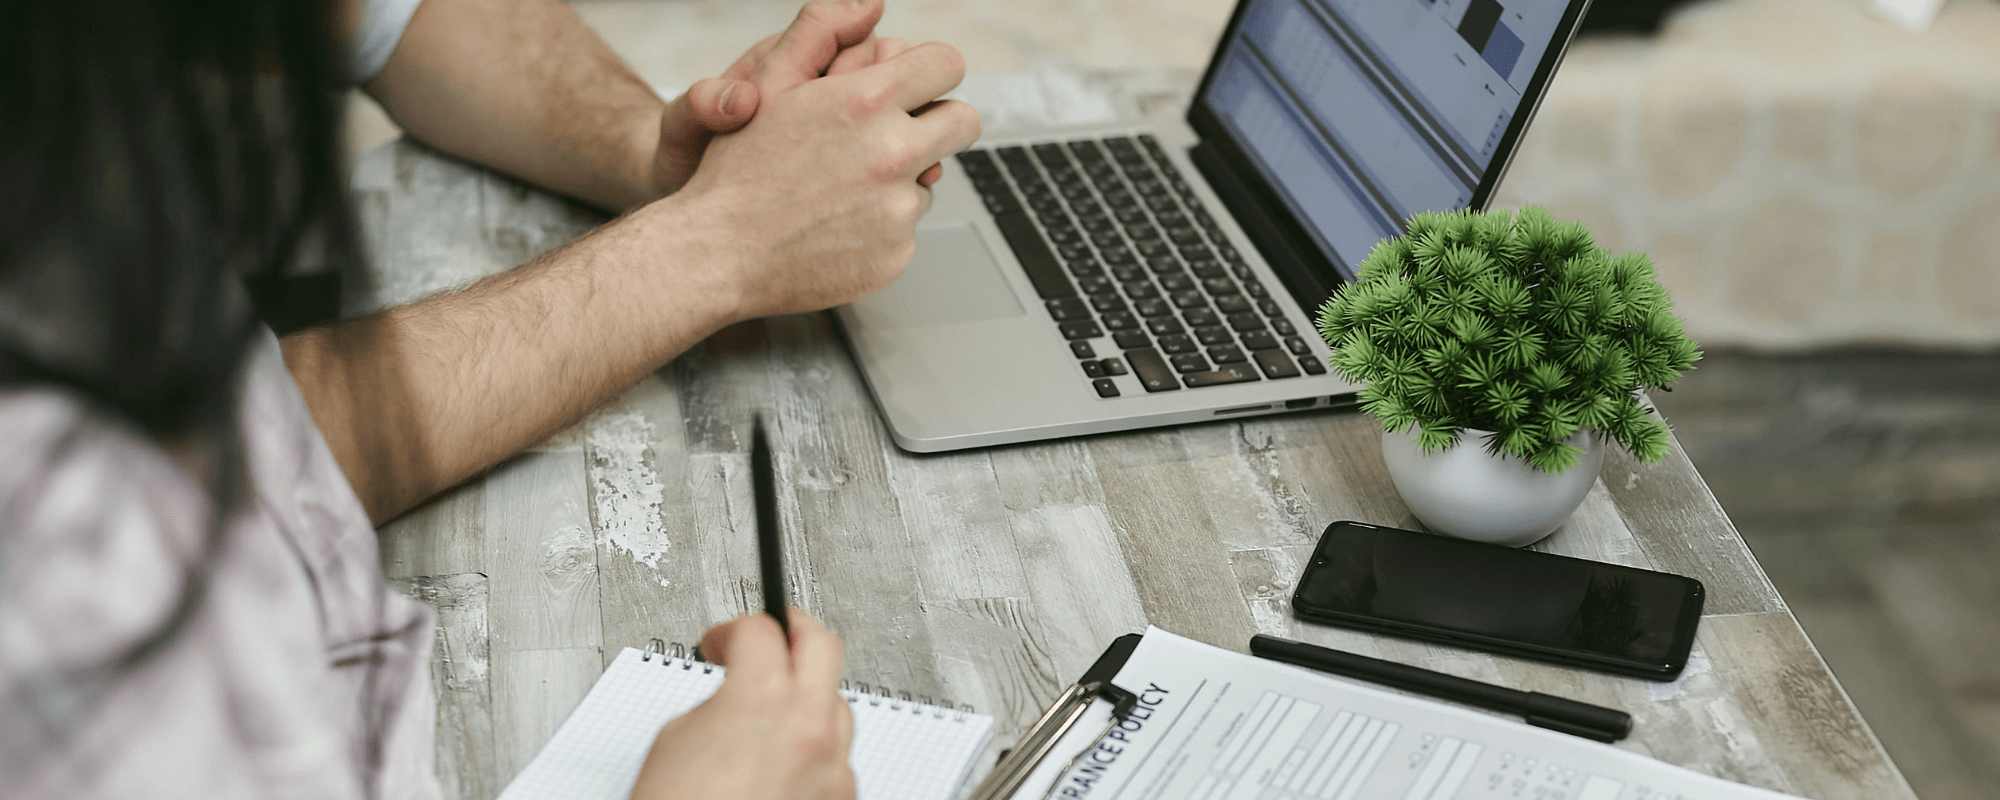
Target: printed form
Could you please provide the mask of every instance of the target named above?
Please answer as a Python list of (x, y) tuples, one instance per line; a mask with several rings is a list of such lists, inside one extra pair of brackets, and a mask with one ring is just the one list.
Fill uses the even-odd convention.
[(1015, 795), (1016, 800), (1486, 800), (1767, 800), (1787, 795), (1718, 779), (1611, 746), (1526, 725), (1516, 721), (1400, 694), (1204, 644), (1151, 628), (1113, 682), (1140, 698), (1132, 715), (1111, 729), (1109, 703), (1098, 702)]

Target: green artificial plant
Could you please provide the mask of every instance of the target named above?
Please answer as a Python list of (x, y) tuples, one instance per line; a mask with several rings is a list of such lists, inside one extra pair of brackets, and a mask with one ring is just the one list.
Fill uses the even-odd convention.
[(1702, 356), (1685, 332), (1647, 257), (1637, 252), (1614, 257), (1594, 243), (1588, 231), (1576, 221), (1558, 221), (1545, 209), (1532, 206), (1520, 211), (1425, 213), (1411, 217), (1404, 235), (1382, 241), (1359, 266), (1357, 280), (1338, 291), (1320, 310), (1318, 330), (1334, 352), (1329, 363), (1343, 377), (1362, 384), (1360, 407), (1392, 434), (1415, 428), (1422, 448), (1431, 453), (1454, 446), (1465, 429), (1492, 431), (1488, 452), (1515, 455), (1544, 472), (1559, 473), (1578, 463), (1583, 450), (1564, 442), (1581, 428), (1591, 428), (1621, 442), (1637, 459), (1657, 463), (1669, 449), (1669, 429), (1640, 402), (1639, 390), (1666, 387)]

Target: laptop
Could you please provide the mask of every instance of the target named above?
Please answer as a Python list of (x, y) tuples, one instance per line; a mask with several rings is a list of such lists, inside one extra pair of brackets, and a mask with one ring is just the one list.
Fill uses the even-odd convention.
[(913, 452), (934, 452), (1354, 404), (1355, 386), (1328, 372), (1328, 349), (1315, 331), (1315, 312), (1380, 240), (1401, 233), (1403, 220), (1420, 211), (1485, 208), (1573, 35), (1589, 0), (1240, 0), (1181, 124), (1136, 124), (1019, 132), (981, 141), (946, 164), (906, 273), (892, 287), (837, 310), (840, 325), (897, 446)]

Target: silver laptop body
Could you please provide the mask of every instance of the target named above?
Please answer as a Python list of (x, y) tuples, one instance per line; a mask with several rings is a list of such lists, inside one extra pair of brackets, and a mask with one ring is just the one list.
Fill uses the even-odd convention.
[[(1184, 122), (1111, 125), (1023, 132), (983, 141), (945, 165), (908, 269), (892, 287), (837, 310), (840, 325), (899, 448), (934, 452), (1351, 404), (1357, 387), (1330, 373), (1312, 313), (1371, 247), (1414, 211), (1485, 206), (1573, 33), (1588, 0), (1518, 0), (1509, 8), (1490, 0), (1383, 3), (1378, 0), (1241, 0)], [(1321, 166), (1353, 195), (1339, 203), (1310, 180)], [(1379, 126), (1356, 144), (1328, 132), (1328, 125)], [(1448, 102), (1478, 80), (1494, 101)], [(1493, 109), (1492, 131), (1483, 138), (1466, 132)], [(1089, 178), (1057, 182), (1063, 160)], [(1418, 150), (1377, 133), (1407, 134)], [(1137, 198), (1143, 215), (1112, 201)], [(1283, 72), (1287, 58), (1316, 66)], [(1415, 169), (1396, 161), (1428, 152)], [(1268, 123), (1287, 102), (1280, 117), (1298, 131)], [(1123, 249), (1129, 263), (1108, 264)], [(1328, 54), (1349, 60), (1325, 67)]]

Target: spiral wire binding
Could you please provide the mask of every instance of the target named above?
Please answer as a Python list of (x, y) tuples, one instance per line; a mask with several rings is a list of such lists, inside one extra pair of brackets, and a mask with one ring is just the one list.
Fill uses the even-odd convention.
[[(928, 696), (912, 696), (908, 691), (896, 691), (884, 686), (875, 686), (842, 678), (839, 683), (839, 690), (850, 703), (866, 702), (872, 706), (878, 706), (888, 700), (890, 709), (899, 711), (909, 704), (912, 712), (922, 713), (922, 706), (930, 707), (934, 717), (941, 719), (952, 713), (954, 721), (964, 722), (975, 711), (971, 704), (954, 705), (949, 701), (934, 701)], [(702, 658), (697, 650), (693, 652), (680, 643), (668, 643), (658, 637), (649, 640), (641, 655), (641, 661), (651, 662), (653, 656), (660, 655), (662, 667), (678, 663), (683, 670), (691, 670), (699, 663), (704, 674), (711, 674), (716, 666)]]
[(681, 643), (668, 643), (658, 638), (652, 638), (644, 649), (641, 656), (642, 661), (650, 662), (655, 654), (661, 656), (661, 666), (679, 665), (684, 671), (690, 670), (699, 665), (703, 674), (714, 673), (715, 665), (700, 658), (698, 651), (692, 652)]
[(934, 718), (941, 719), (952, 713), (954, 721), (965, 721), (975, 711), (970, 704), (954, 706), (949, 700), (935, 701), (928, 696), (912, 696), (908, 691), (896, 691), (884, 686), (872, 686), (868, 683), (851, 681), (843, 677), (839, 683), (839, 691), (851, 703), (865, 702), (872, 706), (879, 706), (885, 700), (889, 700), (891, 710), (903, 710), (905, 705), (910, 705), (912, 713), (922, 713), (924, 707), (929, 707)]

